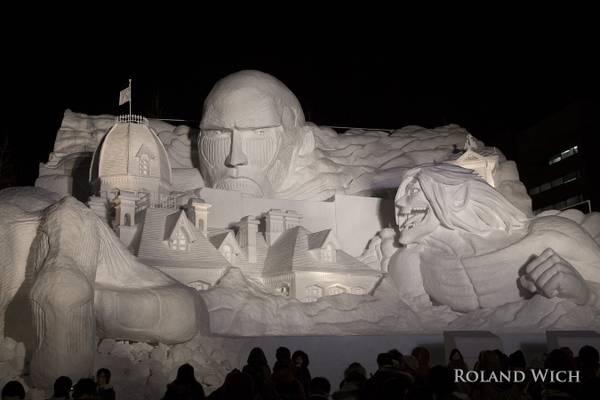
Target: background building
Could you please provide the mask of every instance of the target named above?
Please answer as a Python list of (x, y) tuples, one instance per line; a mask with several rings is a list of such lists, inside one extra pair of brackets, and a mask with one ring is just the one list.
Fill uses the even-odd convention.
[(521, 179), (526, 186), (532, 199), (534, 213), (549, 209), (577, 208), (585, 212), (600, 210), (600, 192), (598, 182), (600, 182), (600, 170), (597, 153), (600, 131), (596, 116), (598, 109), (595, 103), (575, 103), (554, 114), (547, 117), (516, 135), (516, 159)]

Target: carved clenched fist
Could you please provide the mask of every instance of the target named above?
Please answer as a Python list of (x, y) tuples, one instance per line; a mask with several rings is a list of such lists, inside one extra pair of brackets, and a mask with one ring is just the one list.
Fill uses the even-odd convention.
[(587, 304), (590, 298), (590, 290), (586, 282), (576, 269), (568, 262), (553, 250), (549, 248), (542, 252), (539, 256), (533, 258), (525, 267), (524, 274), (520, 277), (520, 281), (523, 287), (533, 293), (540, 293), (549, 298), (556, 297), (569, 299), (578, 304)]

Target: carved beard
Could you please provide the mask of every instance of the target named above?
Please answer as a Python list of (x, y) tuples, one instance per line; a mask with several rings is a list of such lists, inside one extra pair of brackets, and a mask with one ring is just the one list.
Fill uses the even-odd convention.
[(272, 186), (273, 190), (276, 192), (281, 190), (286, 183), (291, 183), (287, 179), (294, 163), (295, 150), (290, 145), (280, 149), (274, 164), (267, 172), (267, 177)]
[(248, 159), (248, 165), (252, 167), (263, 169), (267, 169), (273, 162), (277, 154), (279, 142), (278, 137), (269, 134), (268, 137), (247, 139), (242, 144), (242, 148)]
[(264, 197), (264, 193), (260, 185), (253, 180), (245, 177), (241, 177), (239, 178), (226, 178), (221, 180), (216, 183), (214, 187), (217, 189), (240, 192), (245, 193), (251, 195), (255, 197)]
[(246, 164), (235, 166), (229, 166), (226, 162), (231, 150), (231, 137), (227, 135), (208, 135), (201, 139), (200, 150), (201, 166), (203, 166), (203, 173), (212, 187), (223, 190), (236, 191), (259, 197), (263, 197), (270, 194), (270, 184), (267, 178), (267, 172), (274, 162), (279, 144), (279, 139), (275, 133), (267, 133), (262, 136), (256, 136), (244, 137), (239, 145), (246, 159)]
[(297, 151), (297, 147), (293, 141), (292, 132), (267, 132), (261, 136), (254, 136), (244, 137), (240, 144), (242, 150), (247, 159), (247, 164), (236, 167), (227, 166), (226, 162), (231, 150), (231, 137), (227, 135), (207, 135), (202, 138), (200, 144), (200, 156), (203, 173), (212, 187), (219, 189), (237, 191), (260, 197), (269, 197), (282, 188), (285, 184), (289, 183), (288, 177), (294, 157)]

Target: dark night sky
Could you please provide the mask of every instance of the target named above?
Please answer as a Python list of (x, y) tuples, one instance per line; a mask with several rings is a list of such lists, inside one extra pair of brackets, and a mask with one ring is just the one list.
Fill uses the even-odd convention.
[(15, 95), (9, 98), (24, 112), (8, 130), (9, 148), (11, 152), (12, 184), (31, 185), (36, 177), (39, 162), (46, 162), (65, 108), (90, 114), (127, 112), (127, 106), (118, 108), (118, 91), (126, 86), (128, 77), (133, 77), (133, 111), (149, 117), (185, 119), (196, 125), (201, 116), (202, 103), (214, 83), (229, 73), (242, 69), (258, 69), (272, 74), (282, 81), (298, 96), (308, 120), (321, 125), (352, 126), (370, 128), (398, 128), (411, 124), (433, 127), (449, 123), (460, 124), (487, 143), (500, 147), (510, 158), (514, 148), (511, 133), (516, 133), (572, 102), (582, 100), (598, 101), (596, 79), (577, 64), (568, 68), (555, 65), (550, 67), (544, 62), (532, 63), (518, 62), (514, 59), (490, 60), (440, 58), (434, 61), (405, 60), (400, 53), (395, 57), (329, 56), (257, 56), (217, 57), (189, 62), (155, 65), (151, 61), (137, 66), (110, 64), (104, 60), (80, 58), (65, 65), (41, 66), (22, 81), (5, 74), (4, 82)]

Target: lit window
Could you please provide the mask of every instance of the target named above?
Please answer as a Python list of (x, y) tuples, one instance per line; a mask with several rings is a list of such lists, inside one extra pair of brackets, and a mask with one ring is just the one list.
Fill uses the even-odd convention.
[(547, 182), (537, 187), (535, 187), (529, 190), (529, 194), (534, 195), (551, 189), (576, 180), (577, 179), (581, 178), (581, 171), (576, 171), (565, 175), (550, 182)]
[(549, 164), (551, 165), (556, 163), (562, 160), (563, 159), (559, 156), (555, 157), (551, 159), (550, 158)]
[(574, 146), (569, 148), (563, 151), (559, 154), (552, 156), (548, 161), (549, 165), (551, 165), (559, 162), (578, 153), (578, 146), (576, 145)]

